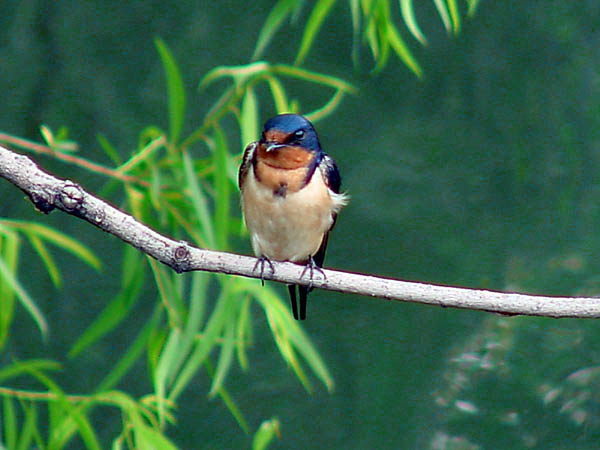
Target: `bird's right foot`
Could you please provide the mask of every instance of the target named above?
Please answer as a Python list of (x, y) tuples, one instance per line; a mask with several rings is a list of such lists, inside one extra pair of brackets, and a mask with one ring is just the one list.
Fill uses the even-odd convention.
[(271, 275), (272, 276), (275, 272), (274, 267), (270, 259), (263, 255), (261, 255), (257, 260), (253, 269), (254, 273), (259, 265), (260, 265), (260, 277), (262, 286), (264, 286), (264, 278), (265, 262), (270, 267)]

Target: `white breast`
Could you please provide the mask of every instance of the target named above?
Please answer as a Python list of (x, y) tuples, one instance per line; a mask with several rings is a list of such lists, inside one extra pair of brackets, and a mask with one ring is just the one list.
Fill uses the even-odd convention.
[(304, 262), (318, 251), (324, 236), (330, 229), (333, 223), (333, 215), (338, 212), (346, 202), (345, 195), (333, 193), (326, 185), (321, 171), (317, 169), (308, 185), (296, 192), (288, 194), (284, 197), (274, 195), (272, 190), (257, 181), (251, 166), (245, 180), (242, 198), (242, 206), (246, 223), (250, 234), (253, 250), (257, 256), (263, 255), (270, 259), (281, 261)]

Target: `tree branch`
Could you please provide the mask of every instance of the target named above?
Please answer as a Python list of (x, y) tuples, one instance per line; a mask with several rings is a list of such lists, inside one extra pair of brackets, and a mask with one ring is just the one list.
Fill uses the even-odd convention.
[[(41, 212), (48, 213), (56, 208), (85, 220), (122, 240), (179, 272), (201, 270), (256, 278), (260, 276), (254, 269), (257, 259), (252, 257), (196, 248), (183, 241), (175, 241), (164, 236), (137, 221), (131, 216), (88, 193), (74, 182), (57, 178), (41, 170), (31, 159), (0, 146), (0, 175), (21, 189)], [(323, 270), (326, 278), (318, 276), (313, 279), (313, 286), (317, 288), (386, 299), (458, 308), (479, 310), (514, 315), (518, 314), (535, 316), (593, 318), (600, 318), (600, 298), (548, 297), (432, 285), (331, 270)], [(291, 263), (273, 261), (274, 273), (266, 270), (264, 276), (265, 280), (307, 285), (309, 280), (301, 276), (304, 267)]]

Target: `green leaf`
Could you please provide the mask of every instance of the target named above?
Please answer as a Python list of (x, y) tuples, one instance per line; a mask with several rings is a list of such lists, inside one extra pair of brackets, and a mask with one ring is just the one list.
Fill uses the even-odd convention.
[[(0, 347), (3, 347), (6, 340), (9, 334), (10, 328), (14, 315), (14, 304), (15, 292), (7, 280), (0, 276), (0, 297), (2, 300), (0, 303)], [(11, 273), (15, 274), (17, 269), (20, 243), (18, 235), (10, 229), (0, 224), (0, 227), (7, 228), (2, 230), (3, 236), (0, 236), (0, 259), (4, 260), (5, 264)]]
[(185, 110), (186, 104), (185, 91), (182, 78), (176, 62), (171, 52), (162, 39), (156, 37), (155, 43), (163, 65), (167, 83), (169, 123), (169, 139), (171, 146), (175, 147), (177, 143), (182, 130), (185, 116)]
[(308, 365), (330, 392), (334, 389), (334, 382), (324, 362), (308, 337), (296, 321), (291, 316), (289, 310), (270, 287), (262, 287), (253, 280), (239, 280), (238, 285), (253, 296), (262, 306), (267, 316), (268, 322), (278, 347), (282, 356), (294, 371), (299, 379), (308, 391), (312, 393), (312, 388), (296, 354), (300, 353)]
[(200, 226), (199, 233), (202, 238), (203, 242), (198, 243), (199, 245), (210, 248), (216, 248), (216, 243), (211, 214), (208, 206), (208, 202), (195, 174), (192, 161), (187, 151), (183, 151), (184, 172), (186, 179), (187, 189), (198, 219)]
[(191, 342), (195, 339), (203, 321), (208, 297), (209, 282), (212, 275), (206, 272), (194, 271), (192, 275), (192, 280), (189, 297), (190, 301), (190, 305), (185, 329), (186, 337)]
[(180, 352), (181, 330), (179, 327), (171, 327), (165, 341), (162, 344), (160, 355), (154, 371), (154, 382), (156, 395), (159, 402), (164, 402), (166, 398), (166, 387), (169, 382), (168, 379), (176, 374), (177, 369), (173, 363), (179, 358), (185, 358), (186, 355)]
[(420, 66), (402, 39), (395, 27), (390, 23), (388, 26), (387, 31), (388, 39), (391, 46), (399, 57), (417, 77), (422, 78), (423, 72)]
[(235, 343), (234, 339), (235, 333), (235, 320), (228, 320), (225, 326), (224, 339), (219, 357), (219, 359), (209, 394), (212, 398), (222, 386), (231, 366), (233, 358)]
[(336, 0), (318, 0), (310, 15), (304, 30), (298, 53), (295, 60), (294, 65), (301, 65), (308, 53), (314, 41), (323, 22), (336, 2)]
[[(201, 328), (206, 303), (208, 284), (211, 276), (207, 273), (197, 271), (193, 273), (192, 285), (190, 295), (190, 306), (185, 325), (181, 333), (177, 330), (177, 351), (171, 353), (168, 349), (169, 345), (168, 342), (163, 348), (156, 371), (156, 380), (155, 384), (161, 383), (166, 386), (172, 384), (180, 368), (189, 354), (195, 343)], [(176, 331), (172, 330), (171, 334)], [(164, 364), (165, 368), (161, 369)]]
[(40, 124), (40, 133), (42, 136), (46, 144), (50, 147), (52, 147), (54, 140), (53, 132), (51, 130), (47, 125), (42, 124), (41, 126)]
[(16, 295), (21, 304), (22, 304), (32, 317), (36, 323), (41, 333), (44, 340), (46, 340), (48, 333), (48, 325), (43, 315), (34, 301), (25, 290), (12, 271), (0, 257), (0, 279), (3, 279), (6, 284)]
[(421, 31), (416, 20), (413, 7), (413, 0), (400, 0), (401, 12), (406, 25), (409, 30), (414, 37), (423, 45), (427, 45), (427, 41), (424, 35)]
[[(237, 155), (229, 155), (227, 163), (227, 175), (230, 182), (233, 186), (237, 186), (238, 182), (238, 171), (240, 163), (240, 156), (239, 152)], [(234, 223), (237, 218), (232, 216), (230, 219), (230, 223)]]
[(373, 11), (373, 22), (375, 29), (379, 53), (376, 58), (377, 62), (376, 66), (372, 71), (374, 74), (379, 72), (386, 66), (389, 57), (390, 41), (388, 34), (388, 28), (392, 25), (390, 17), (389, 5), (388, 1), (377, 1)]
[(264, 450), (270, 445), (274, 438), (279, 436), (280, 431), (280, 421), (275, 417), (269, 420), (263, 421), (256, 433), (253, 439), (252, 450)]
[(434, 3), (437, 9), (441, 19), (447, 32), (451, 34), (452, 28), (452, 24), (450, 19), (450, 15), (447, 8), (445, 0), (434, 0)]
[(352, 25), (353, 29), (352, 50), (352, 58), (354, 66), (358, 67), (359, 63), (360, 29), (360, 7), (359, 0), (349, 0), (350, 7), (351, 11)]
[(376, 9), (373, 5), (373, 3), (366, 0), (363, 0), (362, 4), (365, 17), (367, 25), (365, 26), (364, 37), (368, 44), (370, 48), (372, 54), (375, 61), (379, 61), (380, 49), (380, 45), (378, 37), (376, 15), (375, 13)]
[(190, 295), (190, 306), (185, 325), (178, 341), (178, 351), (169, 358), (170, 363), (167, 381), (168, 385), (172, 383), (181, 366), (189, 354), (195, 343), (200, 332), (206, 304), (208, 286), (211, 275), (207, 273), (198, 271), (193, 273), (192, 285)]
[(121, 165), (121, 159), (116, 149), (108, 140), (103, 134), (99, 133), (97, 137), (98, 142), (108, 157), (112, 160), (115, 165)]
[(453, 29), (454, 35), (459, 35), (461, 28), (461, 20), (459, 11), (458, 6), (456, 0), (447, 0), (450, 12), (450, 16), (452, 20)]
[(271, 66), (271, 72), (313, 83), (318, 84), (341, 90), (347, 93), (355, 94), (359, 92), (354, 86), (337, 77), (322, 74), (297, 67), (282, 64), (279, 64)]
[[(209, 71), (202, 79), (199, 85), (199, 89), (204, 89), (214, 82), (222, 78), (229, 77), (233, 78), (234, 82), (238, 88), (249, 80), (269, 72), (271, 66), (266, 62), (262, 61), (258, 61), (252, 63), (240, 66), (219, 66)], [(227, 91), (215, 106), (221, 106), (229, 101), (235, 92)]]
[(304, 114), (306, 118), (312, 122), (318, 121), (332, 113), (339, 105), (344, 96), (344, 94), (341, 90), (337, 90), (328, 102), (320, 108), (311, 112)]
[(282, 84), (277, 78), (271, 76), (267, 76), (266, 80), (268, 84), (275, 104), (276, 110), (278, 113), (282, 113), (290, 111), (290, 109), (286, 94)]
[[(141, 449), (154, 449), (175, 450), (176, 448), (160, 431), (153, 414), (145, 407), (143, 402), (140, 404), (124, 393), (120, 391), (110, 391), (99, 395), (95, 398), (99, 402), (118, 407), (122, 412), (125, 430), (133, 436), (132, 448)], [(113, 448), (119, 448), (120, 445), (116, 439), (113, 443)], [(149, 427), (148, 422), (153, 425)]]
[(251, 142), (258, 140), (259, 120), (258, 104), (254, 90), (250, 87), (248, 87), (243, 97), (242, 104), (240, 121), (241, 139), (241, 147), (243, 148)]
[(475, 15), (479, 2), (479, 0), (467, 0), (468, 6), (468, 10), (467, 15), (470, 19), (471, 18)]
[[(40, 433), (37, 427), (37, 413), (36, 404), (32, 403), (28, 405), (23, 403), (22, 407), (25, 417), (18, 445), (15, 450), (28, 450), (32, 448), (31, 443), (32, 440), (37, 437), (38, 444), (38, 448), (44, 448), (40, 444)], [(8, 446), (8, 448), (13, 448), (15, 447)]]
[(160, 432), (148, 426), (141, 420), (141, 419), (132, 420), (132, 429), (134, 436), (135, 448), (140, 449), (165, 450), (177, 450), (177, 447), (172, 443)]
[(47, 226), (38, 223), (16, 220), (1, 219), (0, 223), (16, 229), (22, 230), (24, 232), (36, 235), (40, 238), (50, 242), (66, 251), (70, 252), (95, 269), (99, 271), (102, 265), (101, 261), (85, 246), (76, 240), (67, 235)]
[(279, 0), (271, 10), (264, 24), (261, 29), (251, 60), (254, 61), (261, 57), (264, 50), (273, 38), (278, 29), (280, 28), (284, 21), (292, 12), (297, 5), (301, 3), (297, 0)]
[(68, 129), (65, 125), (61, 126), (56, 134), (55, 138), (61, 141), (67, 140), (68, 138)]
[(250, 309), (251, 302), (249, 297), (246, 297), (242, 302), (238, 317), (238, 321), (236, 329), (237, 333), (236, 338), (236, 346), (238, 362), (243, 370), (247, 370), (249, 366), (248, 359), (246, 353), (246, 349), (250, 344), (252, 340), (252, 329)]
[[(52, 392), (56, 395), (58, 405), (66, 414), (63, 420), (63, 424), (73, 421), (76, 423), (78, 432), (87, 448), (94, 450), (100, 450), (101, 446), (96, 436), (93, 428), (85, 414), (80, 406), (71, 404), (57, 384), (44, 374), (36, 369), (31, 368), (27, 370), (31, 375), (43, 384)], [(62, 433), (62, 427), (57, 427), (52, 429), (49, 439), (48, 448), (61, 448), (67, 443), (70, 438), (70, 433)]]
[(176, 281), (178, 278), (176, 274), (165, 266), (161, 265), (151, 257), (147, 256), (159, 293), (162, 304), (166, 307), (167, 312), (169, 316), (169, 322), (172, 327), (181, 327), (183, 319), (185, 315), (185, 305), (181, 296), (180, 290), (178, 290)]
[(9, 397), (3, 397), (3, 427), (4, 429), (3, 444), (5, 444), (7, 449), (15, 449), (17, 446), (17, 434), (18, 424), (16, 415), (14, 407), (13, 399)]
[(123, 173), (129, 172), (136, 167), (143, 163), (148, 161), (154, 154), (158, 150), (164, 146), (164, 134), (160, 134), (151, 140), (137, 152), (127, 161), (118, 167), (116, 170)]
[(126, 246), (124, 255), (123, 264), (122, 286), (120, 291), (110, 302), (73, 345), (68, 354), (69, 358), (73, 358), (111, 331), (128, 316), (136, 302), (143, 286), (145, 277), (144, 264), (145, 258), (139, 255), (138, 251), (132, 247)]
[(228, 147), (225, 135), (220, 128), (215, 127), (215, 151), (213, 156), (215, 169), (214, 171), (215, 205), (215, 220), (216, 242), (219, 249), (227, 251), (228, 247), (228, 234), (230, 215), (231, 191), (231, 186), (227, 172), (227, 168), (229, 157)]
[(111, 370), (104, 378), (95, 391), (102, 392), (111, 389), (125, 376), (134, 365), (137, 360), (141, 357), (152, 334), (158, 325), (161, 314), (161, 307), (157, 306), (152, 317), (144, 326), (134, 341), (129, 347), (125, 353), (115, 365), (111, 369)]
[[(250, 80), (260, 77), (266, 78), (272, 74), (277, 74), (300, 79), (307, 82), (319, 84), (342, 90), (348, 93), (358, 93), (355, 87), (339, 78), (310, 71), (293, 66), (283, 64), (271, 65), (263, 61), (259, 61), (247, 65), (239, 66), (220, 66), (208, 72), (203, 78), (200, 84), (200, 88), (204, 88), (208, 85), (217, 80), (226, 77), (232, 77), (237, 87), (241, 87)], [(218, 103), (221, 106), (230, 100), (231, 95), (226, 100), (222, 100)], [(288, 110), (292, 110), (291, 106)]]
[[(223, 386), (217, 390), (220, 397), (236, 420), (239, 425), (245, 433), (249, 434), (249, 427), (246, 420), (243, 415), (241, 411), (228, 391)], [(214, 369), (209, 359), (205, 359), (205, 366), (208, 374), (211, 378), (214, 377)]]
[(40, 132), (49, 147), (56, 152), (71, 153), (78, 151), (78, 147), (77, 142), (66, 139), (68, 132), (66, 128), (62, 126), (59, 130), (59, 133), (55, 136), (50, 128), (46, 125), (41, 124), (40, 128)]
[(308, 365), (315, 374), (327, 388), (331, 393), (334, 389), (334, 381), (325, 363), (305, 332), (290, 318), (285, 318), (296, 325), (289, 330), (290, 335), (290, 339), (297, 350), (305, 360)]
[(40, 237), (51, 242), (55, 245), (67, 251), (80, 258), (84, 262), (99, 272), (102, 267), (102, 263), (98, 257), (87, 247), (76, 240), (64, 234), (43, 225), (30, 223), (27, 228), (29, 232), (36, 233)]
[(203, 333), (202, 339), (197, 340), (195, 347), (178, 376), (169, 395), (170, 401), (175, 401), (213, 349), (220, 334), (227, 320), (231, 318), (231, 303), (236, 300), (229, 292), (227, 285), (221, 284), (223, 288), (217, 301), (215, 308), (210, 317)]
[(137, 146), (138, 150), (141, 150), (148, 146), (153, 141), (157, 140), (164, 137), (166, 133), (165, 134), (164, 130), (156, 126), (151, 125), (144, 127), (138, 136), (138, 142)]
[(52, 360), (36, 359), (24, 361), (18, 361), (0, 369), (0, 382), (17, 377), (25, 373), (28, 373), (32, 370), (58, 370), (61, 368), (60, 364)]
[(61, 277), (60, 272), (54, 260), (46, 247), (41, 239), (36, 235), (28, 233), (28, 237), (30, 242), (32, 246), (36, 251), (44, 263), (52, 281), (55, 287), (60, 287), (62, 283), (61, 282)]
[(181, 360), (188, 355), (181, 351), (180, 352), (181, 332), (179, 328), (171, 328), (170, 333), (160, 355), (158, 363), (154, 372), (154, 389), (158, 404), (158, 410), (160, 421), (163, 424), (166, 409), (167, 391), (168, 379), (175, 375), (178, 368), (174, 364), (177, 360)]

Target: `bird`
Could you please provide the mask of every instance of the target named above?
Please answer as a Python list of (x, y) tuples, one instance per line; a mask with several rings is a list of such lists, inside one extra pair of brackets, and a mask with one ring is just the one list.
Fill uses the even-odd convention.
[[(289, 284), (288, 288), (294, 319), (303, 321), (306, 317), (307, 296), (312, 288), (313, 272), (318, 270), (324, 276), (322, 269), (329, 233), (335, 224), (338, 213), (348, 202), (348, 195), (340, 192), (341, 178), (336, 162), (323, 151), (316, 131), (311, 122), (300, 114), (278, 114), (265, 122), (260, 140), (246, 145), (238, 175), (238, 182), (241, 193), (241, 206), (254, 253), (258, 258), (254, 271), (260, 266), (262, 281), (266, 264), (274, 274), (271, 260), (291, 262), (305, 266), (302, 276), (309, 271), (310, 281), (308, 286)], [(296, 287), (299, 295), (299, 312), (297, 302)]]

